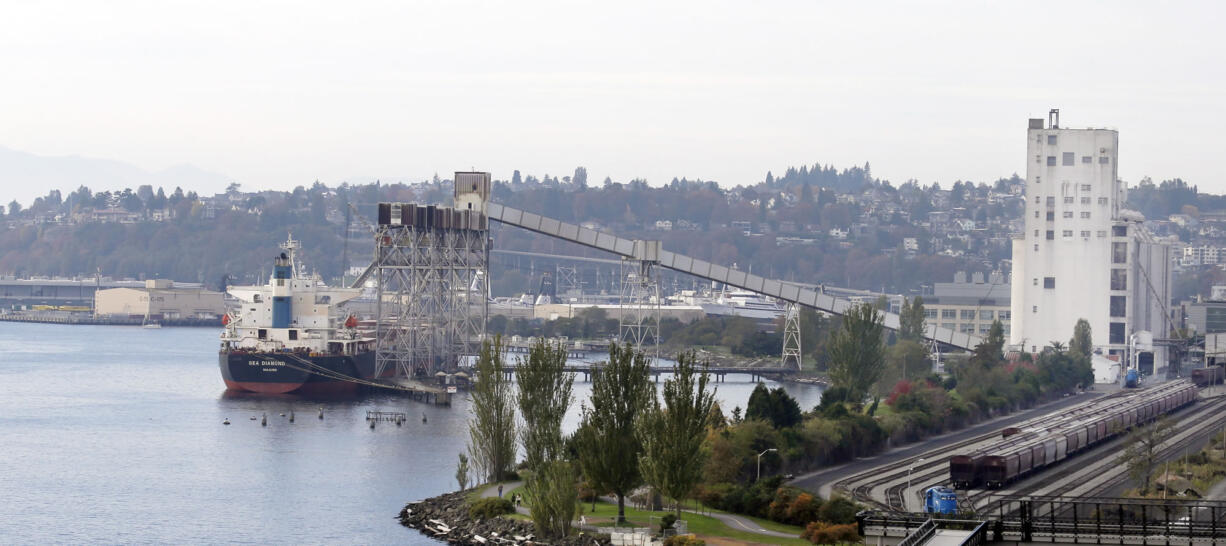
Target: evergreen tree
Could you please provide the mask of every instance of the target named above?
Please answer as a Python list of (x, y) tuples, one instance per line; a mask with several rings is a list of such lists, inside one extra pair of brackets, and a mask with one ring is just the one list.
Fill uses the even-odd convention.
[(651, 405), (640, 420), (637, 437), (644, 447), (639, 459), (640, 471), (645, 481), (675, 501), (675, 515), (680, 518), (681, 501), (690, 494), (701, 478), (705, 460), (702, 447), (710, 421), (715, 392), (707, 390), (709, 377), (704, 368), (702, 372), (696, 373), (696, 354), (691, 351), (678, 356), (674, 377), (665, 382), (662, 395), (663, 405), (653, 396)]
[(649, 358), (629, 345), (620, 346), (615, 343), (610, 346), (610, 361), (595, 370), (591, 397), (592, 408), (583, 407), (581, 425), (577, 435), (580, 463), (587, 480), (602, 490), (614, 492), (618, 499), (618, 512), (617, 523), (625, 523), (625, 496), (642, 482), (638, 461), (642, 446), (635, 434), (635, 426), (638, 416), (655, 398), (655, 389), (650, 380)]
[(989, 330), (988, 336), (975, 347), (970, 358), (970, 362), (986, 369), (993, 367), (1004, 359), (1003, 352), (1004, 341), (1003, 327), (999, 320), (995, 320)]
[(781, 386), (774, 389), (769, 389), (760, 381), (752, 392), (747, 404), (745, 415), (745, 419), (759, 419), (767, 422), (776, 428), (787, 428), (800, 424), (802, 417), (802, 413), (797, 402)]
[(522, 183), (522, 179), (521, 174), (519, 170), (514, 170), (512, 175), (511, 184), (516, 187)]

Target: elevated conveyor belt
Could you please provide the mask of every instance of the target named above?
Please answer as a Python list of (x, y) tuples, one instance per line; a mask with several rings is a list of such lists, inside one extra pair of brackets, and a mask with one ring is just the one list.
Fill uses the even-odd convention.
[[(628, 239), (489, 202), (486, 206), (489, 218), (498, 222), (637, 260), (651, 260), (666, 268), (700, 278), (715, 281), (829, 313), (841, 315), (851, 306), (851, 302), (809, 289), (762, 277), (664, 250), (651, 242)], [(970, 351), (980, 341), (979, 337), (928, 324), (926, 338)], [(899, 328), (899, 316), (886, 312), (883, 322), (888, 329)]]

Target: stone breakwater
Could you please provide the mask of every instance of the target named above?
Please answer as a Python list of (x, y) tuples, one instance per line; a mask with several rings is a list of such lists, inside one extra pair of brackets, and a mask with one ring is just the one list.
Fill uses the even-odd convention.
[(399, 519), (402, 525), (419, 531), (428, 537), (452, 544), (475, 545), (502, 544), (520, 544), (524, 545), (553, 544), (583, 546), (599, 545), (603, 546), (612, 544), (607, 534), (584, 534), (556, 540), (542, 540), (533, 536), (533, 527), (530, 523), (506, 518), (492, 518), (477, 520), (469, 517), (468, 492), (455, 492), (407, 504), (400, 512)]

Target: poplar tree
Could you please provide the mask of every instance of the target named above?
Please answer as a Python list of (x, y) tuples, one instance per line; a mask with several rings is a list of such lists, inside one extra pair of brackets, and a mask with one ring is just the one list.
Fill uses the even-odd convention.
[(900, 325), (898, 332), (898, 339), (918, 341), (923, 339), (926, 330), (923, 301), (922, 297), (918, 296), (909, 300), (904, 299), (899, 315)]
[(456, 478), (461, 491), (468, 488), (469, 478), (469, 459), (465, 453), (462, 452), (458, 454), (458, 461), (456, 473)]
[(563, 418), (572, 401), (573, 376), (565, 370), (567, 354), (565, 347), (560, 344), (553, 345), (541, 338), (531, 347), (527, 359), (521, 360), (518, 370), (518, 402), (524, 425), (520, 430), (520, 438), (525, 454), (526, 466), (532, 471), (526, 481), (525, 496), (531, 508), (531, 516), (537, 533), (545, 537), (558, 538), (568, 535), (571, 523), (575, 518), (578, 508), (575, 471), (570, 462), (565, 459), (565, 442), (561, 428)]
[(644, 449), (639, 459), (640, 472), (645, 480), (663, 494), (674, 499), (676, 516), (680, 518), (681, 501), (686, 498), (701, 479), (706, 457), (701, 448), (706, 435), (714, 402), (714, 391), (707, 391), (709, 377), (704, 364), (702, 373), (696, 373), (696, 355), (692, 351), (678, 355), (674, 377), (665, 382), (662, 395), (663, 405), (653, 397), (650, 407), (641, 418), (636, 434)]
[(517, 369), (518, 404), (524, 425), (519, 431), (520, 440), (523, 447), (526, 466), (536, 471), (543, 463), (563, 458), (564, 442), (561, 427), (563, 418), (572, 401), (573, 376), (565, 370), (567, 355), (565, 347), (559, 344), (552, 344), (541, 338), (533, 344), (526, 359), (522, 359)]
[(850, 401), (858, 405), (862, 403), (870, 387), (880, 379), (884, 372), (883, 315), (871, 304), (859, 304), (851, 307), (846, 310), (840, 327), (830, 339), (830, 360), (829, 373), (833, 386), (845, 388)]
[(1070, 340), (1068, 345), (1070, 353), (1087, 359), (1091, 357), (1093, 348), (1091, 327), (1088, 321), (1083, 318), (1079, 318), (1075, 326), (1073, 336)]
[(581, 425), (576, 437), (580, 464), (587, 479), (596, 489), (613, 492), (618, 497), (618, 510), (617, 523), (625, 523), (625, 496), (642, 483), (638, 460), (642, 447), (635, 434), (636, 418), (655, 398), (655, 389), (650, 380), (649, 358), (629, 345), (621, 346), (614, 343), (610, 347), (610, 357), (608, 362), (594, 371), (591, 399), (592, 407), (583, 406)]
[(496, 336), (492, 345), (488, 340), (483, 342), (477, 361), (471, 408), (473, 415), (469, 425), (470, 439), (468, 447), (470, 458), (479, 471), (480, 475), (490, 482), (499, 482), (510, 471), (514, 463), (516, 431), (514, 397), (511, 383), (506, 374), (501, 336)]

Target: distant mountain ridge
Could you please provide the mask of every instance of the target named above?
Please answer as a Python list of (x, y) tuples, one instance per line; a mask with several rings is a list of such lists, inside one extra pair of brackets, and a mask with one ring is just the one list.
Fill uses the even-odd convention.
[(66, 194), (83, 185), (97, 191), (132, 189), (147, 184), (156, 188), (163, 187), (169, 194), (176, 186), (205, 195), (222, 192), (233, 179), (224, 175), (185, 164), (151, 172), (121, 161), (77, 156), (41, 156), (0, 146), (0, 205), (15, 199), (27, 207), (37, 197), (45, 195), (49, 190), (58, 189)]

